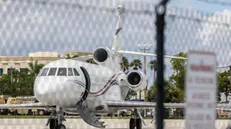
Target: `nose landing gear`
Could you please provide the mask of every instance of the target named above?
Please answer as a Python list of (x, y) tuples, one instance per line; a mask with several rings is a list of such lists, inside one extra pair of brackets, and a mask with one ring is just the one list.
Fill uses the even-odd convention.
[(134, 116), (130, 119), (129, 124), (129, 129), (142, 129), (142, 121), (143, 119), (139, 112), (139, 111), (136, 110), (138, 109), (135, 109), (132, 116)]
[(129, 125), (129, 129), (142, 129), (142, 123), (140, 118), (131, 118), (130, 121)]
[(65, 125), (62, 124), (63, 121), (66, 121), (63, 115), (63, 111), (62, 108), (57, 108), (56, 111), (57, 109), (57, 113), (55, 110), (53, 111), (52, 112), (49, 119), (48, 120), (47, 125), (46, 123), (47, 127), (49, 123), (49, 128), (52, 129), (66, 129)]

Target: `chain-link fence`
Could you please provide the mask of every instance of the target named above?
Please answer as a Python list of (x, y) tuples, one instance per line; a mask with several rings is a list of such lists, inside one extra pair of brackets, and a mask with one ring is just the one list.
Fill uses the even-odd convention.
[[(117, 8), (119, 4), (123, 4), (125, 8), (125, 14), (123, 27), (123, 31), (121, 39), (123, 46), (123, 50), (151, 53), (156, 53), (156, 28), (155, 23), (156, 19), (155, 10), (156, 3), (148, 1), (143, 1), (89, 0), (80, 0), (76, 1), (72, 0), (0, 0), (0, 41), (1, 47), (0, 56), (7, 56), (27, 56), (32, 52), (57, 52), (66, 59), (65, 53), (70, 52), (93, 52), (94, 49), (100, 47), (112, 47), (113, 39), (116, 29), (118, 18), (118, 12)], [(231, 61), (230, 52), (231, 46), (229, 42), (231, 41), (230, 34), (230, 28), (231, 12), (228, 10), (214, 14), (188, 9), (168, 7), (165, 20), (166, 24), (165, 33), (165, 55), (174, 55), (191, 50), (203, 50), (216, 52), (218, 67), (229, 66)], [(126, 55), (130, 64), (136, 58), (139, 58), (142, 64), (139, 69), (143, 71), (145, 68), (148, 79), (148, 88), (154, 84), (156, 74), (151, 67), (150, 61), (155, 60), (153, 57), (147, 57), (146, 66), (143, 65), (143, 56), (134, 56)], [(173, 69), (170, 60), (166, 58), (165, 63), (166, 67), (165, 72), (165, 79), (170, 81), (171, 85), (176, 84), (172, 73), (178, 69)], [(8, 66), (2, 58), (1, 64), (4, 69), (8, 67), (25, 67), (23, 66), (16, 66), (19, 61), (11, 60)], [(174, 123), (166, 128), (184, 128), (182, 124), (178, 124), (174, 127)], [(32, 59), (21, 60), (27, 64), (27, 61)], [(42, 55), (49, 58), (52, 55)], [(117, 124), (112, 127), (117, 129)], [(173, 116), (177, 114), (169, 113)], [(126, 125), (118, 126), (122, 128)], [(174, 100), (165, 100), (169, 102)], [(178, 101), (183, 101), (175, 99)]]

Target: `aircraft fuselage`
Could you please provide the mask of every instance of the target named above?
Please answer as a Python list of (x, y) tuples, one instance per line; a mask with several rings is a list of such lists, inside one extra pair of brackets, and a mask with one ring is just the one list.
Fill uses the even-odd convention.
[(109, 86), (105, 84), (110, 80), (113, 75), (117, 74), (108, 68), (103, 66), (92, 64), (87, 63), (69, 59), (62, 59), (50, 63), (44, 66), (40, 73), (36, 78), (34, 85), (34, 93), (36, 98), (42, 103), (49, 105), (54, 105), (59, 106), (65, 108), (75, 108), (77, 104), (81, 99), (85, 91), (86, 87), (84, 87), (86, 84), (86, 79), (82, 70), (81, 71), (81, 67), (84, 67), (87, 71), (89, 75), (91, 84), (90, 90), (86, 101), (89, 103), (89, 107), (93, 109), (101, 104), (101, 102), (108, 100), (122, 100), (120, 89), (118, 85), (111, 85)]

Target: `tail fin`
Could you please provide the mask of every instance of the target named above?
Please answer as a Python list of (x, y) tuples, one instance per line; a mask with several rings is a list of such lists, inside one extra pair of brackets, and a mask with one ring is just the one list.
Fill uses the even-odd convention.
[(123, 30), (123, 26), (124, 18), (125, 9), (123, 5), (121, 5), (117, 8), (119, 13), (119, 18), (117, 24), (116, 32), (114, 36), (112, 50), (116, 51), (116, 52), (122, 49), (122, 46), (123, 48), (121, 41), (121, 37), (120, 39)]

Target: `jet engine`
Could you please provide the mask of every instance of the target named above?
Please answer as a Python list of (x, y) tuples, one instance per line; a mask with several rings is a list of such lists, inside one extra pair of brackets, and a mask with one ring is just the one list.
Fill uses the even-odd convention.
[(93, 57), (94, 61), (98, 64), (104, 64), (110, 61), (112, 61), (112, 59), (115, 54), (116, 53), (108, 48), (97, 48), (93, 53)]
[(127, 73), (127, 77), (126, 78), (127, 82), (129, 85), (129, 87), (135, 91), (137, 91), (145, 89), (147, 85), (147, 80), (145, 75), (141, 72), (136, 70), (137, 71), (133, 70), (135, 71), (130, 71)]
[(120, 86), (127, 86), (131, 89), (135, 91), (137, 91), (145, 89), (147, 85), (147, 83), (146, 74), (145, 76), (142, 72), (135, 70), (131, 70), (133, 71), (130, 71), (125, 74), (121, 74), (121, 75), (122, 76), (118, 77), (118, 81)]

